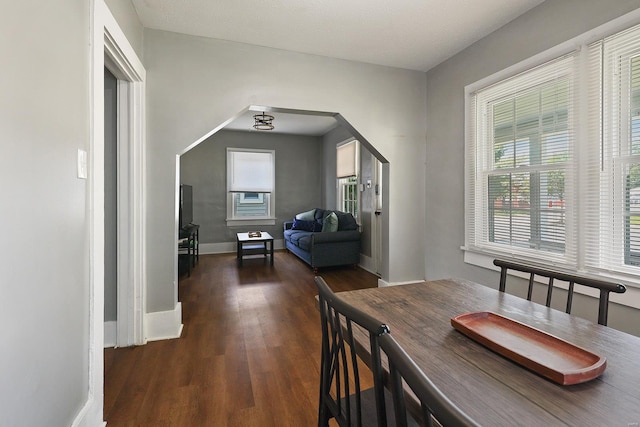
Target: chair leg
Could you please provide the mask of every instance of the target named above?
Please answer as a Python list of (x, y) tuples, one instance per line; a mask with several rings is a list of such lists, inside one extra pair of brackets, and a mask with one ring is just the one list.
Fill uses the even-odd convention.
[(329, 427), (329, 412), (326, 407), (324, 403), (323, 398), (324, 389), (323, 380), (321, 379), (320, 393), (318, 409), (318, 427)]

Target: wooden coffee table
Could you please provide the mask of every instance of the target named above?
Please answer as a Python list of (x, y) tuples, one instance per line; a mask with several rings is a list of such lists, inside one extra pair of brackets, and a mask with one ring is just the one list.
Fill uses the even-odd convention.
[[(270, 254), (270, 264), (273, 265), (274, 261), (273, 253), (274, 251), (274, 239), (269, 233), (260, 231), (262, 232), (251, 232), (237, 233), (237, 256), (238, 264), (241, 268), (243, 264), (243, 257), (246, 255), (250, 255), (263, 254), (265, 258)], [(254, 233), (259, 233), (259, 235), (254, 235)]]

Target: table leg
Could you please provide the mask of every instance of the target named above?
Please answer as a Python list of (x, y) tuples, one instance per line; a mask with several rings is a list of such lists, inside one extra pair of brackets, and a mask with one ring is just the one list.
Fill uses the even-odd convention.
[(196, 230), (194, 243), (195, 259), (194, 265), (198, 263), (199, 259), (199, 226)]
[(274, 242), (272, 239), (270, 242), (270, 263), (272, 267), (274, 264)]

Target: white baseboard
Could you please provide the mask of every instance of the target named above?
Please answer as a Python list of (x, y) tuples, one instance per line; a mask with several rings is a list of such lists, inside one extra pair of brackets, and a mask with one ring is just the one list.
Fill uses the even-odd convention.
[(375, 264), (373, 258), (362, 254), (360, 254), (360, 261), (358, 266), (364, 270), (378, 276), (380, 275), (375, 271)]
[(418, 283), (422, 283), (425, 281), (423, 280), (408, 281), (402, 282), (388, 282), (381, 279), (378, 279), (378, 287), (396, 286), (401, 285), (405, 285)]
[(179, 338), (183, 329), (181, 308), (181, 304), (179, 301), (173, 310), (158, 312), (147, 313), (145, 316), (145, 337), (146, 341), (153, 341)]
[(104, 348), (108, 348), (115, 347), (117, 342), (117, 321), (105, 321), (104, 324)]
[[(223, 242), (221, 243), (201, 243), (199, 246), (199, 253), (203, 255), (211, 254), (234, 253), (236, 252), (236, 242)], [(284, 239), (274, 239), (274, 250), (279, 250), (284, 248)]]
[(93, 427), (100, 426), (104, 427), (107, 423), (102, 419), (103, 415), (103, 403), (101, 398), (98, 402), (90, 392), (87, 400), (72, 423), (71, 427)]

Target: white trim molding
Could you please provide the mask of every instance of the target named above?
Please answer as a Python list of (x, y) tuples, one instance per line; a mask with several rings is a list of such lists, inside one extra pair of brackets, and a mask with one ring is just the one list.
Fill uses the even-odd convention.
[[(606, 280), (618, 280), (626, 285), (627, 291), (623, 294), (610, 293), (610, 302), (633, 308), (640, 309), (640, 283), (636, 281), (635, 283), (623, 278), (612, 276), (599, 276), (589, 275), (596, 278)], [(464, 252), (464, 262), (468, 264), (499, 272), (501, 269), (493, 264), (493, 260), (500, 257), (467, 250), (463, 248)], [(575, 289), (575, 292), (581, 294), (597, 298), (598, 296), (597, 291), (581, 286)], [(509, 271), (509, 275), (526, 279), (528, 279), (528, 274), (515, 271)], [(554, 287), (567, 289), (567, 285), (560, 283), (554, 283)], [(534, 281), (545, 284), (544, 279)]]
[(367, 255), (360, 254), (360, 260), (359, 267), (365, 270), (366, 271), (378, 276), (379, 276), (375, 271), (375, 261), (373, 257), (365, 256)]
[(109, 11), (105, 6), (104, 45), (104, 64), (118, 79), (118, 206), (118, 298), (117, 305), (118, 315), (117, 342), (118, 347), (144, 344), (143, 324), (145, 283), (144, 213), (145, 137), (145, 85), (146, 71), (126, 37)]
[(90, 0), (90, 93), (89, 194), (88, 198), (89, 222), (89, 307), (88, 386), (87, 398), (73, 421), (72, 426), (104, 426), (103, 413), (104, 379), (104, 223), (104, 69), (107, 64), (117, 71), (116, 77), (131, 82), (128, 94), (130, 108), (127, 109), (129, 142), (137, 151), (130, 153), (134, 170), (130, 173), (128, 186), (130, 201), (126, 208), (130, 234), (127, 238), (127, 258), (124, 264), (129, 266), (125, 275), (130, 281), (126, 292), (131, 298), (125, 306), (132, 315), (128, 324), (143, 340), (144, 286), (144, 208), (142, 195), (144, 172), (144, 86), (145, 72), (139, 59), (103, 0)]
[(116, 341), (117, 333), (117, 321), (105, 321), (104, 324), (104, 343), (103, 348), (111, 348), (117, 346), (117, 339)]
[(401, 282), (388, 282), (380, 278), (378, 280), (378, 287), (398, 286), (405, 285), (420, 283), (422, 283), (426, 281), (424, 280), (407, 281)]
[(172, 310), (148, 313), (145, 316), (145, 341), (154, 341), (179, 338), (182, 332), (183, 326), (181, 322), (182, 317), (181, 304), (179, 301)]

